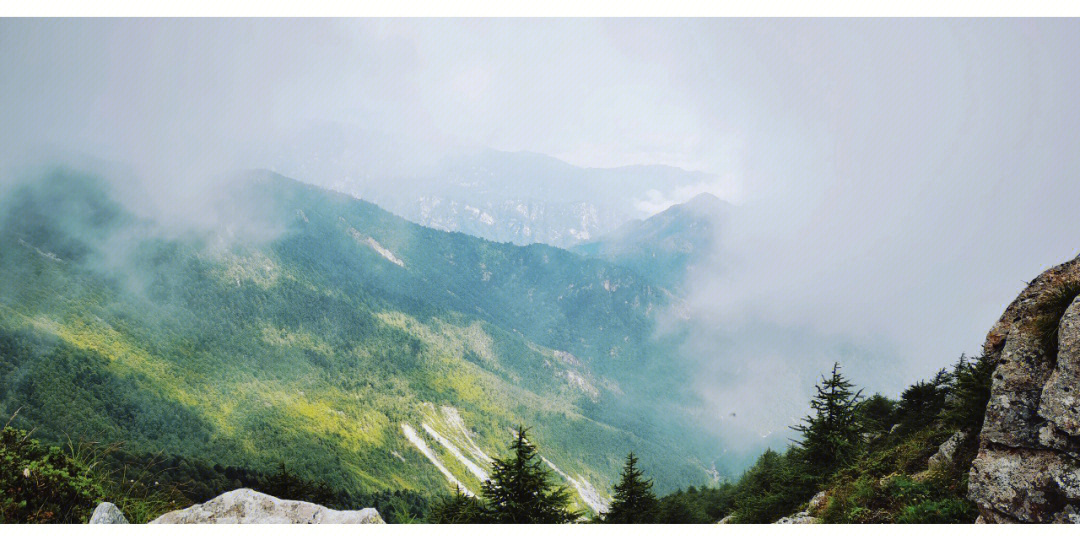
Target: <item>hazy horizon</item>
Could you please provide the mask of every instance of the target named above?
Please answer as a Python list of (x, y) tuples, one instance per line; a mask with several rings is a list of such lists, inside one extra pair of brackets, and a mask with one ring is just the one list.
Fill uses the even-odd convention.
[[(0, 163), (15, 171), (43, 152), (79, 154), (129, 167), (163, 208), (181, 205), (241, 168), (268, 168), (307, 182), (375, 198), (412, 197), (420, 179), (440, 179), (442, 160), (485, 150), (540, 153), (582, 168), (663, 165), (705, 173), (700, 181), (657, 180), (651, 189), (605, 196), (573, 191), (564, 197), (629, 207), (626, 217), (643, 217), (707, 191), (738, 206), (722, 235), (723, 266), (699, 268), (688, 276), (690, 332), (685, 351), (701, 363), (698, 384), (718, 422), (772, 384), (799, 386), (838, 359), (851, 364), (856, 384), (894, 394), (912, 381), (929, 376), (964, 353), (977, 354), (987, 331), (1027, 279), (1080, 253), (1080, 238), (1070, 224), (1080, 197), (1080, 71), (1080, 22), (1066, 20), (420, 20), (0, 20)], [(788, 409), (741, 415), (746, 430), (769, 432), (789, 424)]]

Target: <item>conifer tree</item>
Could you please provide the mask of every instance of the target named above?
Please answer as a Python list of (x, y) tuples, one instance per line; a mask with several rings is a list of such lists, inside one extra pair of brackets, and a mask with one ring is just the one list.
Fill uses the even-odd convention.
[(527, 440), (527, 429), (519, 426), (510, 447), (511, 455), (505, 459), (496, 459), (493, 464), (491, 478), (483, 484), (483, 494), (486, 500), (490, 521), (497, 523), (565, 523), (576, 520), (580, 515), (569, 509), (570, 496), (565, 487), (553, 485), (549, 478), (549, 472), (545, 467), (532, 444)]
[(641, 470), (637, 468), (638, 459), (631, 451), (628, 456), (619, 481), (613, 488), (614, 496), (610, 509), (603, 515), (602, 522), (607, 523), (651, 523), (655, 521), (658, 506), (658, 502), (652, 490), (653, 480), (644, 478)]
[(446, 524), (458, 524), (481, 523), (487, 521), (488, 513), (482, 502), (457, 487), (453, 495), (440, 500), (433, 505), (428, 518), (431, 523)]
[(978, 433), (981, 429), (985, 414), (986, 406), (990, 396), (992, 376), (997, 364), (990, 358), (985, 356), (977, 357), (972, 363), (964, 355), (955, 366), (950, 393), (952, 399), (947, 399), (941, 416), (948, 424), (973, 433)]
[(803, 440), (798, 442), (801, 457), (811, 469), (821, 475), (828, 475), (841, 466), (851, 462), (859, 451), (861, 439), (861, 428), (858, 415), (860, 403), (861, 391), (855, 392), (851, 390), (853, 385), (840, 372), (839, 363), (834, 363), (831, 375), (815, 386), (816, 394), (811, 403), (814, 414), (806, 417), (803, 424), (793, 428), (803, 434)]

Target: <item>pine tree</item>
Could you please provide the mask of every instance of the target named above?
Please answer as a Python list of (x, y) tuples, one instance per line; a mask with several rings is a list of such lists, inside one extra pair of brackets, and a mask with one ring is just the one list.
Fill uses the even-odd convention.
[(949, 425), (977, 434), (981, 429), (985, 413), (986, 405), (989, 400), (993, 373), (997, 365), (991, 358), (984, 356), (977, 357), (972, 363), (965, 356), (961, 356), (954, 369), (950, 391), (950, 398), (946, 399), (945, 406), (941, 416)]
[(607, 523), (650, 523), (655, 522), (658, 502), (652, 490), (653, 482), (644, 478), (641, 470), (636, 467), (638, 458), (630, 451), (618, 482), (613, 488), (614, 496), (610, 509), (603, 515), (602, 522)]
[(800, 455), (810, 468), (822, 476), (830, 474), (838, 468), (851, 462), (859, 451), (861, 440), (861, 430), (859, 414), (861, 391), (851, 392), (852, 385), (840, 372), (839, 363), (834, 363), (831, 375), (816, 386), (816, 396), (810, 401), (814, 414), (806, 417), (803, 424), (793, 428), (803, 434), (803, 440), (798, 442)]
[(493, 462), (491, 479), (484, 482), (482, 491), (486, 500), (490, 521), (497, 523), (566, 523), (577, 519), (579, 514), (569, 509), (570, 496), (565, 487), (553, 485), (549, 478), (549, 472), (542, 463), (533, 445), (527, 440), (527, 428), (519, 427), (510, 448), (511, 454), (507, 459), (497, 459)]
[(458, 487), (453, 495), (442, 499), (434, 504), (427, 519), (432, 523), (447, 524), (458, 524), (483, 523), (487, 521), (488, 513), (480, 500), (465, 493)]

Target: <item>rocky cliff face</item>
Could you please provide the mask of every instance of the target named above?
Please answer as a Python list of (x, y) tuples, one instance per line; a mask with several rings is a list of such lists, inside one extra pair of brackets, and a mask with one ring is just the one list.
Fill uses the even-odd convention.
[(1035, 279), (1008, 308), (989, 333), (983, 351), (997, 362), (980, 441), (979, 451), (970, 471), (969, 497), (979, 505), (980, 521), (993, 523), (1036, 522), (1080, 523), (1080, 298), (1080, 262), (1078, 258), (1048, 270)]

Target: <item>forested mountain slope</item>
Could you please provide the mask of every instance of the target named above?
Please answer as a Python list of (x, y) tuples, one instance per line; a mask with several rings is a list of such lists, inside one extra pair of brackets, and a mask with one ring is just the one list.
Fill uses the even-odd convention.
[(616, 230), (594, 241), (580, 244), (571, 248), (576, 253), (613, 262), (633, 270), (653, 282), (677, 293), (685, 290), (684, 279), (694, 266), (708, 264), (717, 265), (722, 231), (731, 210), (730, 205), (713, 195), (703, 193), (684, 203), (674, 205), (662, 212), (643, 220), (633, 220)]
[(254, 173), (227, 185), (224, 195), (196, 211), (213, 216), (213, 226), (166, 227), (121, 205), (107, 180), (67, 170), (59, 170), (10, 189), (3, 198), (0, 222), (0, 414), (52, 441), (70, 437), (124, 443), (127, 452), (175, 456), (207, 467), (270, 470), (283, 462), (302, 477), (356, 490), (411, 489), (441, 493), (458, 484), (475, 491), (484, 477), (487, 457), (501, 452), (512, 424), (529, 424), (545, 458), (564, 472), (582, 507), (600, 507), (623, 454), (632, 447), (655, 472), (661, 489), (705, 481), (719, 446), (699, 435), (680, 412), (692, 399), (678, 392), (679, 364), (674, 345), (654, 338), (650, 316), (668, 301), (664, 293), (625, 268), (542, 245), (520, 247), (419, 227), (365, 202), (267, 173)]

